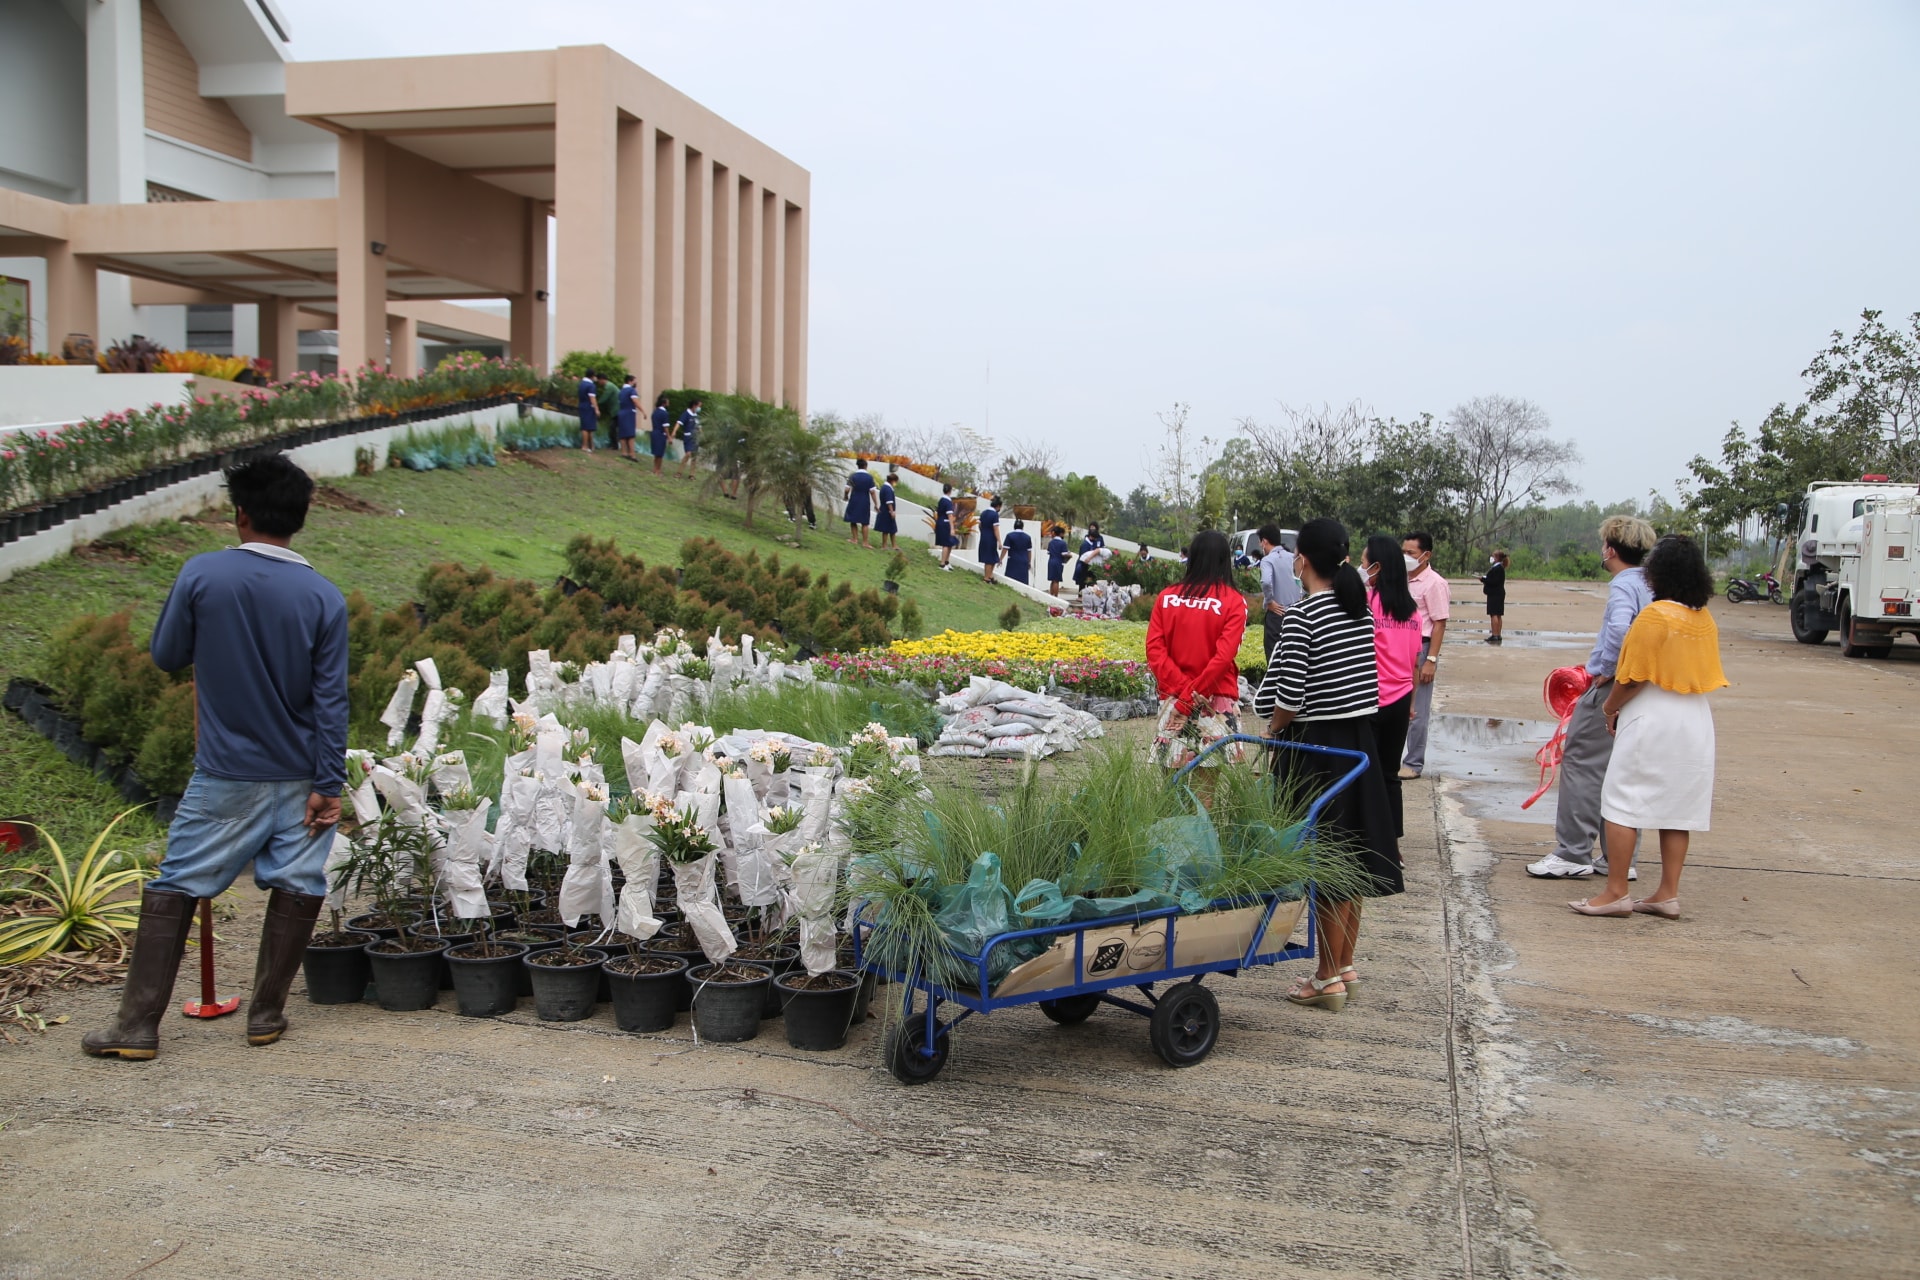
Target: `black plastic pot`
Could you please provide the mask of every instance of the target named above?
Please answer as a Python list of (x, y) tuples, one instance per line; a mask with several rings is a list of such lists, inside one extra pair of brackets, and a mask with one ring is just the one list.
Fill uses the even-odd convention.
[[(653, 953), (681, 959), (691, 968), (704, 962), (704, 955), (698, 943), (691, 938), (681, 938), (656, 935), (650, 949)], [(677, 999), (677, 1010), (686, 1013), (692, 1008), (693, 989), (690, 981), (683, 980)]]
[(711, 976), (719, 966), (708, 964), (689, 970), (688, 979), (693, 987), (693, 1016), (695, 1029), (700, 1038), (715, 1042), (738, 1042), (753, 1039), (758, 1033), (767, 989), (772, 979), (771, 969), (767, 965), (728, 961), (727, 968), (751, 970), (756, 977), (739, 981), (717, 981)]
[(350, 932), (345, 935), (350, 940), (339, 944), (308, 943), (303, 962), (308, 1001), (314, 1004), (337, 1004), (358, 1003), (363, 999), (371, 979), (371, 969), (365, 946), (378, 940), (372, 933)]
[[(767, 965), (776, 979), (792, 970), (798, 963), (798, 947), (783, 944), (772, 948), (772, 955), (752, 954), (737, 957), (744, 962)], [(782, 1000), (771, 982), (766, 990), (766, 1000), (762, 1012), (763, 1019), (781, 1016)], [(752, 948), (757, 952), (762, 949)]]
[(72, 495), (62, 500), (61, 510), (63, 520), (74, 520), (80, 518), (83, 501), (81, 495)]
[[(447, 927), (452, 921), (444, 921), (437, 927), (429, 917), (423, 916), (420, 922), (408, 928), (407, 932), (410, 936), (437, 942), (448, 948), (466, 945), (474, 939), (472, 929)], [(454, 990), (452, 971), (443, 956), (439, 969), (439, 990)]]
[(118, 793), (125, 802), (136, 805), (148, 803), (153, 797), (141, 778), (130, 764), (121, 770), (116, 779), (116, 786)]
[[(537, 1012), (541, 1020), (562, 1022), (583, 1020), (592, 1014), (605, 957), (595, 953), (592, 961), (561, 966), (533, 963), (534, 956), (522, 958), (529, 975)], [(543, 958), (553, 953), (545, 952)]]
[(445, 944), (436, 944), (429, 950), (403, 952), (379, 950), (398, 945), (398, 939), (387, 939), (367, 944), (367, 951), (379, 1005), (387, 1011), (414, 1011), (429, 1008), (437, 1001), (439, 990), (439, 976)]
[(787, 1041), (792, 1048), (810, 1051), (831, 1051), (841, 1047), (849, 1034), (862, 984), (858, 975), (842, 970), (834, 970), (820, 977), (841, 980), (838, 985), (822, 988), (795, 989), (790, 983), (807, 978), (803, 970), (775, 976), (773, 986), (783, 1007)]
[(30, 696), (39, 695), (43, 700), (46, 692), (33, 680), (19, 675), (9, 678), (3, 697), (0, 697), (0, 704), (7, 710), (18, 712), (23, 708)]
[(418, 922), (418, 917), (413, 915), (404, 916), (398, 924), (384, 922), (374, 923), (379, 912), (373, 912), (347, 919), (344, 924), (347, 929), (370, 934), (379, 939), (390, 939), (398, 937), (401, 929), (410, 927)]
[(685, 989), (686, 964), (683, 958), (648, 954), (641, 959), (654, 961), (671, 960), (674, 968), (660, 972), (630, 973), (623, 970), (630, 962), (627, 956), (611, 957), (603, 967), (611, 992), (611, 1003), (616, 1024), (621, 1030), (631, 1032), (650, 1032), (666, 1030), (672, 1026), (679, 1008), (679, 996)]
[[(527, 947), (528, 954), (554, 949), (565, 935), (564, 928), (551, 929), (542, 927), (519, 926), (512, 932), (520, 936), (502, 940), (516, 942)], [(527, 969), (523, 964), (516, 973), (516, 994), (522, 997), (532, 997), (533, 990)], [(542, 940), (538, 942), (528, 942), (524, 937), (528, 934), (538, 935)]]
[(492, 944), (492, 949), (507, 951), (506, 955), (485, 956), (476, 954), (481, 949), (476, 943), (453, 947), (445, 953), (446, 962), (451, 968), (459, 1015), (473, 1017), (489, 1017), (513, 1011), (517, 1003), (519, 974), (527, 949), (523, 944)]

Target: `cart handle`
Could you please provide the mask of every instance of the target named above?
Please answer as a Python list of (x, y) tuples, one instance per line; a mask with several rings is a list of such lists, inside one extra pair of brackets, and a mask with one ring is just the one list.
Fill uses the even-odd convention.
[(1205, 757), (1231, 743), (1240, 742), (1254, 743), (1271, 748), (1308, 752), (1349, 759), (1356, 763), (1317, 798), (1310, 807), (1305, 819), (1305, 831), (1309, 834), (1317, 828), (1319, 818), (1330, 800), (1362, 777), (1373, 758), (1362, 752), (1244, 734), (1226, 735), (1201, 750), (1193, 759), (1176, 771), (1171, 781), (1178, 782), (1199, 765)]

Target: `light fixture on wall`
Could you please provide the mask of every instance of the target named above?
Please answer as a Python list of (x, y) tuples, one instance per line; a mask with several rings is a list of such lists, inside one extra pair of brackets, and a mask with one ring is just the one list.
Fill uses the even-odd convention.
[(375, 256), (382, 256), (386, 253), (387, 246), (385, 242), (373, 241), (370, 244), (371, 253)]
[(535, 300), (538, 302), (545, 302), (550, 298), (548, 293), (545, 289), (535, 290)]

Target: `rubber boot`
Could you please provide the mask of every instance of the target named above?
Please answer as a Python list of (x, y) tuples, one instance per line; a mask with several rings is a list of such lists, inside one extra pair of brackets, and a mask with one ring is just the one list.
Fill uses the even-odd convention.
[(118, 1015), (113, 1025), (85, 1035), (82, 1041), (83, 1050), (93, 1056), (115, 1056), (130, 1060), (152, 1060), (157, 1054), (157, 1026), (170, 1004), (176, 976), (198, 900), (192, 896), (148, 889), (142, 893), (141, 910)]
[(251, 997), (248, 1006), (247, 1036), (249, 1045), (262, 1046), (277, 1042), (288, 1026), (283, 1010), (291, 983), (300, 967), (324, 900), (323, 896), (304, 895), (276, 888), (271, 892), (262, 931)]

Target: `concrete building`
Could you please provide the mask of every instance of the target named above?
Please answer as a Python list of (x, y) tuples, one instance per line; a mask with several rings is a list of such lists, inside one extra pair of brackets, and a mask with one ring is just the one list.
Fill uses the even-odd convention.
[(288, 25), (271, 0), (0, 0), (0, 115), (35, 127), (0, 131), (0, 278), (26, 305), (33, 348), (57, 351), (74, 335), (105, 345), (139, 332), (165, 345), (269, 356), (277, 371), (376, 362), (410, 373), (438, 346), (499, 347), (546, 367), (549, 350), (617, 348), (651, 389), (683, 384), (744, 392), (806, 408), (809, 175), (805, 170), (602, 45), (502, 54), (303, 63), (288, 58)]

